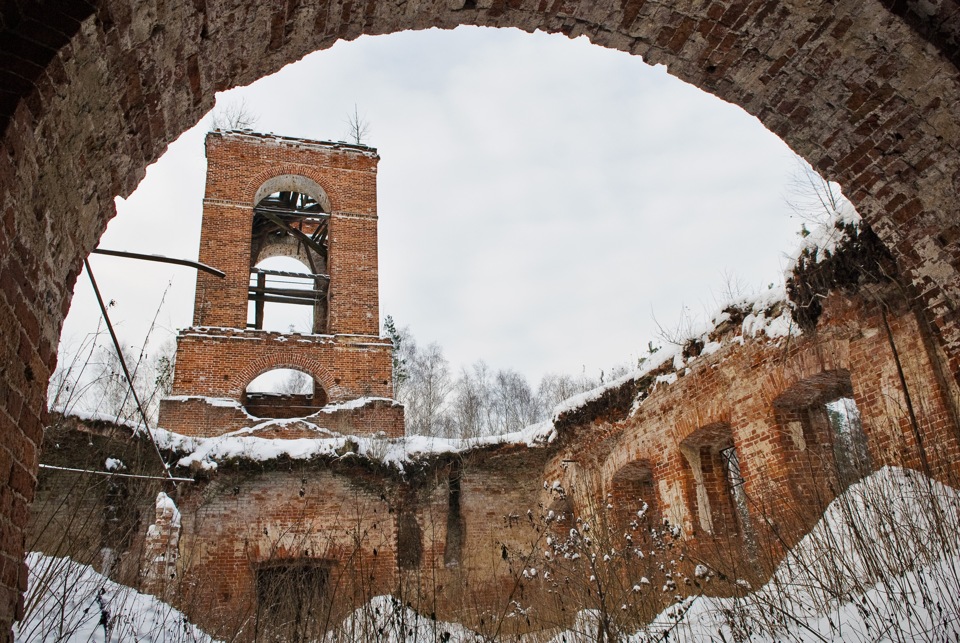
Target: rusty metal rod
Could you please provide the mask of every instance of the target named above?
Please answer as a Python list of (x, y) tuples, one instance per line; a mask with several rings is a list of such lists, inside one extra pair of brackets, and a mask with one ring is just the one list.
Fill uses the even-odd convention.
[(202, 263), (184, 259), (171, 258), (160, 255), (138, 253), (97, 248), (91, 252), (102, 255), (136, 259), (187, 266), (212, 274), (220, 278), (225, 278), (224, 272)]
[(134, 399), (144, 425), (144, 429), (154, 447), (163, 467), (163, 471), (170, 480), (174, 480), (163, 458), (159, 448), (149, 427), (149, 422), (142, 404), (136, 392), (133, 381), (125, 361), (120, 344), (116, 335), (88, 260), (84, 257), (84, 265), (98, 302), (102, 314), (117, 354), (123, 372), (127, 381), (130, 392)]

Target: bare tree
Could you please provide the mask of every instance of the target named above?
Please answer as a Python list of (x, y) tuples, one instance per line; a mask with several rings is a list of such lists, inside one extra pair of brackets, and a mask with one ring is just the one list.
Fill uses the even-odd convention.
[(494, 379), (491, 399), (494, 412), (495, 423), (492, 429), (492, 433), (504, 433), (521, 429), (538, 421), (540, 414), (540, 409), (536, 399), (526, 380), (520, 373), (509, 369), (498, 371)]
[(457, 436), (466, 439), (477, 437), (489, 432), (491, 423), (490, 418), (490, 369), (484, 361), (478, 360), (469, 368), (462, 369), (461, 374), (456, 383), (453, 398), (450, 409)]
[[(90, 383), (87, 405), (100, 413), (136, 423), (139, 419), (136, 401), (124, 376), (118, 355), (112, 347), (102, 347), (94, 354), (93, 379)], [(160, 401), (171, 389), (174, 364), (175, 344), (170, 341), (160, 345), (156, 352), (149, 354), (144, 350), (139, 351), (131, 346), (123, 346), (124, 359), (131, 371), (137, 396), (141, 401), (151, 422), (155, 423)]]
[(371, 128), (369, 121), (360, 115), (356, 104), (355, 103), (353, 113), (349, 115), (347, 119), (348, 131), (347, 136), (348, 140), (358, 145), (363, 145), (370, 134)]
[[(410, 434), (452, 437), (467, 439), (516, 431), (547, 418), (557, 404), (570, 397), (598, 386), (603, 381), (585, 376), (546, 375), (536, 392), (521, 373), (510, 369), (492, 370), (482, 359), (463, 369), (454, 380), (441, 346), (433, 342), (425, 348), (418, 346), (409, 329), (397, 330), (391, 318), (385, 320), (385, 332), (394, 342), (394, 376), (395, 398), (406, 406), (406, 428)], [(630, 370), (625, 366), (614, 367), (613, 377)]]
[(303, 372), (292, 369), (287, 369), (277, 387), (277, 392), (283, 394), (309, 394), (313, 392), (314, 384), (312, 377)]
[(589, 377), (585, 374), (576, 377), (566, 374), (555, 374), (551, 373), (543, 376), (539, 385), (537, 394), (544, 418), (550, 415), (554, 408), (562, 402), (576, 395), (600, 386), (599, 380)]
[(412, 433), (423, 435), (442, 435), (447, 432), (449, 418), (446, 414), (447, 398), (453, 386), (447, 361), (439, 344), (432, 343), (423, 350), (418, 350), (411, 338), (408, 342), (411, 354), (408, 362), (409, 378), (401, 400), (405, 404), (408, 421), (407, 426)]
[(252, 129), (256, 124), (260, 117), (250, 110), (243, 98), (240, 101), (226, 104), (217, 107), (211, 114), (211, 130), (237, 130)]

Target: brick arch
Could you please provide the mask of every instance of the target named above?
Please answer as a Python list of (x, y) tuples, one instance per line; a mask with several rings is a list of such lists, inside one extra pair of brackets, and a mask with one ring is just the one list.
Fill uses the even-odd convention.
[(319, 175), (316, 168), (306, 165), (290, 163), (276, 165), (267, 170), (251, 174), (241, 192), (245, 200), (249, 201), (251, 207), (264, 197), (274, 192), (282, 190), (298, 190), (308, 194), (316, 199), (326, 213), (330, 213), (333, 209), (332, 197), (323, 186), (323, 177)]
[(769, 406), (773, 406), (778, 398), (792, 388), (799, 386), (808, 381), (817, 381), (826, 377), (825, 373), (844, 373), (848, 380), (853, 366), (850, 359), (850, 346), (848, 340), (821, 340), (822, 348), (815, 355), (807, 353), (792, 356), (785, 360), (783, 367), (764, 374), (760, 389)]
[(333, 376), (327, 369), (313, 361), (294, 354), (288, 355), (266, 355), (253, 360), (233, 374), (229, 382), (229, 392), (238, 400), (242, 399), (247, 386), (257, 377), (272, 370), (283, 369), (291, 369), (301, 371), (312, 377), (323, 389), (330, 400), (337, 399), (336, 393), (341, 391)]
[(283, 191), (294, 191), (307, 194), (315, 199), (320, 205), (324, 212), (329, 213), (331, 208), (330, 199), (325, 189), (316, 181), (307, 176), (300, 174), (278, 173), (265, 181), (259, 186), (252, 201), (254, 205), (270, 194)]
[[(960, 77), (957, 71), (960, 28), (948, 2), (927, 16), (905, 3), (853, 0), (832, 2), (632, 1), (602, 5), (584, 0), (557, 2), (426, 3), (413, 12), (407, 5), (371, 0), (362, 6), (323, 0), (281, 4), (226, 0), (212, 13), (205, 4), (93, 0), (88, 3), (21, 3), (5, 12), (0, 30), (0, 213), (0, 285), (0, 366), (0, 433), (5, 450), (1, 474), (11, 481), (11, 508), (1, 518), (9, 535), (0, 548), (11, 560), (22, 559), (26, 508), (33, 496), (44, 413), (46, 383), (55, 364), (58, 338), (82, 258), (93, 248), (114, 211), (113, 197), (130, 195), (151, 162), (213, 105), (215, 92), (251, 82), (338, 40), (405, 30), (464, 25), (497, 26), (589, 37), (594, 43), (642, 56), (646, 62), (668, 64), (672, 74), (747, 110), (829, 178), (840, 182), (860, 211), (892, 249), (937, 334), (955, 380), (960, 374), (960, 232), (954, 217), (960, 203)], [(15, 572), (0, 577), (0, 629), (8, 629), (19, 596)]]

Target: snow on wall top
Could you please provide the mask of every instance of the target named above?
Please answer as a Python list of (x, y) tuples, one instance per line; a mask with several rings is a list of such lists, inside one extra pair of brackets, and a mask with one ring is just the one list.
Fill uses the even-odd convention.
[(862, 219), (853, 206), (849, 201), (843, 200), (838, 203), (836, 207), (830, 207), (826, 212), (827, 216), (824, 220), (819, 222), (809, 231), (804, 226), (800, 244), (789, 256), (785, 271), (788, 278), (797, 266), (802, 256), (816, 263), (836, 253), (841, 244), (849, 238), (849, 228), (858, 229), (862, 223)]
[[(802, 331), (794, 322), (785, 289), (781, 286), (770, 288), (755, 295), (741, 297), (727, 304), (708, 321), (688, 330), (678, 343), (665, 346), (646, 359), (639, 368), (609, 383), (567, 399), (555, 407), (552, 414), (553, 422), (609, 395), (631, 382), (637, 382), (656, 373), (655, 385), (669, 385), (677, 381), (678, 375), (686, 372), (699, 357), (710, 355), (731, 344), (743, 345), (746, 340), (776, 342), (786, 337), (799, 335)], [(634, 403), (634, 413), (643, 399), (639, 396)]]
[(183, 454), (175, 466), (204, 470), (215, 470), (220, 462), (235, 460), (265, 462), (282, 458), (305, 460), (324, 458), (336, 459), (359, 457), (382, 463), (402, 471), (412, 463), (438, 456), (461, 453), (485, 447), (507, 445), (541, 446), (555, 440), (556, 432), (551, 422), (543, 422), (511, 433), (472, 439), (454, 439), (420, 436), (390, 439), (332, 434), (328, 437), (312, 439), (269, 439), (246, 435), (245, 430), (210, 438), (190, 437), (160, 429), (153, 429), (152, 434), (159, 448)]
[[(550, 420), (511, 433), (464, 440), (422, 436), (410, 436), (394, 439), (342, 435), (321, 426), (322, 416), (342, 410), (356, 409), (377, 401), (397, 402), (383, 398), (364, 398), (325, 407), (308, 418), (262, 420), (249, 415), (251, 426), (217, 437), (205, 438), (185, 436), (160, 428), (150, 430), (159, 448), (181, 454), (176, 466), (205, 470), (216, 469), (219, 462), (238, 460), (262, 462), (284, 458), (303, 460), (322, 458), (364, 457), (403, 470), (406, 465), (439, 456), (498, 446), (519, 445), (534, 447), (550, 444), (558, 437), (558, 422), (614, 393), (623, 394), (623, 388), (656, 372), (655, 387), (676, 383), (679, 374), (686, 372), (698, 357), (711, 354), (730, 344), (743, 344), (745, 340), (778, 342), (783, 338), (800, 332), (792, 320), (784, 288), (772, 288), (758, 295), (733, 302), (715, 315), (710, 321), (690, 333), (685, 344), (665, 347), (650, 356), (640, 368), (614, 381), (568, 399), (555, 407)], [(268, 428), (282, 428), (286, 423), (308, 424), (317, 431), (318, 438), (278, 439), (256, 437), (256, 433)], [(205, 398), (211, 405), (244, 408), (236, 400), (225, 398)], [(93, 413), (77, 414), (80, 420), (112, 421), (116, 418)], [(631, 392), (633, 402), (632, 413), (637, 411), (647, 391)], [(700, 347), (696, 354), (687, 354), (690, 343)], [(170, 399), (201, 399), (196, 396), (176, 396)], [(129, 428), (136, 434), (139, 427), (131, 424)]]
[[(156, 428), (152, 433), (160, 448), (184, 454), (177, 462), (177, 466), (210, 470), (217, 469), (217, 463), (236, 459), (261, 462), (284, 458), (303, 460), (323, 458), (364, 457), (403, 470), (406, 465), (433, 457), (466, 452), (487, 447), (512, 445), (543, 446), (552, 443), (558, 435), (557, 425), (559, 420), (657, 371), (656, 385), (669, 385), (677, 380), (677, 373), (686, 371), (699, 356), (711, 354), (730, 344), (743, 344), (746, 339), (776, 342), (787, 336), (799, 334), (799, 328), (792, 322), (784, 288), (773, 288), (753, 297), (740, 299), (725, 308), (692, 334), (688, 342), (699, 343), (701, 348), (696, 355), (684, 356), (684, 346), (671, 346), (661, 349), (645, 361), (641, 368), (607, 384), (570, 398), (555, 407), (550, 420), (511, 433), (466, 440), (419, 436), (391, 439), (342, 435), (315, 425), (318, 433), (329, 437), (290, 439), (273, 439), (254, 437), (262, 429), (305, 420), (270, 420), (221, 436), (209, 438), (189, 437)], [(339, 405), (332, 405), (310, 417), (315, 420), (322, 414), (341, 409), (357, 408), (380, 398), (364, 398)], [(633, 401), (633, 413), (637, 410), (642, 399), (641, 394)], [(735, 312), (741, 319), (739, 325), (730, 326)], [(214, 400), (222, 405), (228, 400)]]
[(361, 144), (350, 143), (343, 141), (323, 141), (279, 135), (272, 133), (261, 133), (248, 129), (232, 130), (226, 129), (215, 129), (209, 135), (218, 135), (224, 138), (255, 140), (281, 145), (280, 144), (297, 147), (335, 150), (362, 154), (366, 156), (377, 156), (376, 148)]
[[(364, 457), (402, 470), (413, 462), (490, 447), (511, 445), (542, 446), (552, 443), (557, 438), (559, 421), (613, 394), (624, 395), (624, 388), (656, 372), (655, 386), (665, 386), (676, 382), (679, 374), (688, 370), (698, 357), (711, 354), (730, 344), (743, 344), (745, 340), (778, 342), (783, 338), (801, 332), (792, 320), (783, 287), (769, 289), (753, 297), (744, 297), (728, 305), (708, 322), (690, 333), (686, 344), (668, 346), (651, 355), (640, 368), (609, 383), (568, 399), (555, 407), (550, 420), (511, 433), (465, 440), (422, 436), (411, 436), (395, 439), (343, 435), (320, 426), (322, 416), (340, 410), (354, 409), (385, 398), (365, 398), (326, 407), (308, 418), (306, 423), (316, 429), (318, 438), (278, 439), (256, 437), (256, 432), (294, 422), (305, 424), (305, 419), (272, 419), (263, 421), (249, 416), (256, 424), (221, 436), (208, 438), (188, 437), (159, 428), (152, 431), (159, 448), (182, 454), (175, 466), (204, 470), (216, 470), (218, 463), (233, 460), (263, 462), (284, 458), (307, 460), (318, 458)], [(633, 402), (632, 412), (636, 412), (646, 392), (629, 391)], [(242, 407), (233, 399), (209, 398), (211, 404)], [(686, 354), (691, 343), (700, 345), (696, 354)]]

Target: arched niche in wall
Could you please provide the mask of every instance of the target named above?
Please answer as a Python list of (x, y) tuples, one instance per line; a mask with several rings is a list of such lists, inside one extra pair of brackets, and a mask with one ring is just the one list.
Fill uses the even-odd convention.
[(636, 532), (648, 532), (652, 528), (657, 528), (660, 524), (660, 510), (652, 464), (645, 460), (636, 460), (626, 464), (615, 473), (610, 482), (607, 497), (608, 504), (611, 508), (612, 520), (616, 531), (625, 534)]

